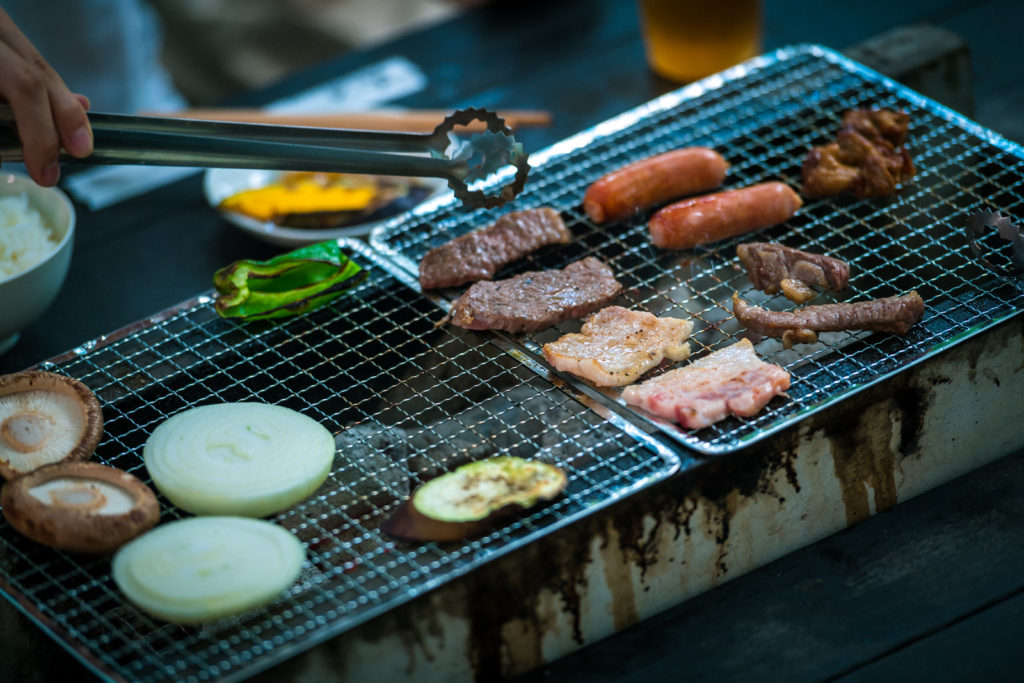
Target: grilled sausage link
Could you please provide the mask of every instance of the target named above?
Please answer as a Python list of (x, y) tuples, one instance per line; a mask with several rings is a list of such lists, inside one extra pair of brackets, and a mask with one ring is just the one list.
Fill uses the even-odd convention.
[(666, 249), (689, 249), (701, 244), (717, 241), (781, 223), (791, 218), (802, 203), (799, 195), (786, 184), (779, 182), (767, 182), (751, 186), (688, 199), (666, 206), (651, 217), (649, 227), (651, 239), (656, 246)]
[(592, 221), (599, 223), (622, 221), (634, 213), (683, 196), (713, 189), (721, 185), (729, 165), (723, 157), (712, 149), (701, 147), (690, 147), (675, 150), (635, 162), (603, 176), (588, 187), (583, 197), (583, 208)]

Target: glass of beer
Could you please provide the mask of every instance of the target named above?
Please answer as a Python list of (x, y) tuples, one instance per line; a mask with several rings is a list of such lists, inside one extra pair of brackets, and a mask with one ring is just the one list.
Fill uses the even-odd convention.
[(761, 0), (638, 0), (640, 20), (648, 62), (653, 71), (663, 77), (676, 82), (684, 83), (700, 79), (759, 54), (761, 50)]

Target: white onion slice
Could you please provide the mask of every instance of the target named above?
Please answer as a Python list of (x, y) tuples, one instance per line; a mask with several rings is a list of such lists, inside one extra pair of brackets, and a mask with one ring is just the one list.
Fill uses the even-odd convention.
[(197, 624), (240, 613), (264, 604), (277, 596), (295, 581), (305, 560), (305, 550), (296, 537), (285, 529), (266, 521), (240, 517), (194, 517), (161, 525), (122, 546), (112, 559), (112, 575), (119, 588), (131, 602), (156, 617), (175, 623)]
[(199, 515), (223, 515), (264, 516), (280, 511), (302, 500), (318, 488), (326, 478), (333, 463), (335, 444), (331, 433), (316, 421), (298, 412), (276, 405), (243, 402), (210, 405), (189, 409), (166, 420), (154, 430), (144, 448), (144, 462), (155, 485), (168, 499), (180, 508)]

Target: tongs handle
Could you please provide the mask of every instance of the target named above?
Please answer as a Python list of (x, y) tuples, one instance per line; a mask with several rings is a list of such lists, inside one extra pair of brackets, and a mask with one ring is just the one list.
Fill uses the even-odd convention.
[(416, 133), (328, 128), (181, 118), (177, 117), (136, 116), (116, 114), (88, 113), (94, 131), (108, 131), (112, 133), (149, 132), (195, 136), (271, 142), (397, 153), (432, 153), (447, 142), (444, 135)]
[[(89, 112), (94, 138), (94, 151), (88, 158), (78, 160), (63, 154), (61, 160), (93, 164), (121, 164), (317, 171), (450, 178), (457, 176), (462, 162), (429, 156), (434, 152), (435, 135), (373, 131), (354, 131), (284, 126), (122, 115)], [(9, 106), (0, 105), (0, 160), (23, 161), (21, 145)]]
[[(454, 111), (429, 134), (331, 129), (88, 112), (94, 135), (94, 153), (83, 159), (75, 159), (63, 153), (60, 160), (92, 164), (123, 164), (332, 172), (443, 178), (465, 206), (487, 208), (504, 204), (522, 191), (529, 170), (528, 155), (499, 116), (487, 110), (473, 108)], [(0, 104), (0, 160), (24, 160), (21, 145), (11, 107)], [(459, 140), (455, 128), (482, 121), (487, 128), (465, 140)]]

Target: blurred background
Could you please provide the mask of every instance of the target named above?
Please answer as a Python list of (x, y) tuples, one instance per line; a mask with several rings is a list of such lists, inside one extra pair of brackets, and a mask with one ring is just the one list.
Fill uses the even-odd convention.
[(164, 61), (176, 86), (193, 106), (215, 105), (234, 94), (266, 86), (293, 72), (354, 48), (365, 47), (450, 18), (459, 11), (488, 0), (149, 0), (164, 25)]
[(143, 110), (170, 110), (188, 106), (198, 107), (219, 104), (237, 94), (267, 86), (293, 72), (355, 48), (361, 48), (446, 20), (463, 10), (489, 0), (46, 0), (11, 0), (2, 6), (73, 91), (88, 94), (95, 111), (133, 113)]

